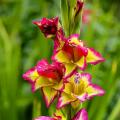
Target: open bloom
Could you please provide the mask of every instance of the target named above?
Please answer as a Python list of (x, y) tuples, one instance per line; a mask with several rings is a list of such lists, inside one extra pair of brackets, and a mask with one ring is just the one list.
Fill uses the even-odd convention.
[(65, 84), (65, 87), (61, 93), (61, 94), (58, 100), (57, 108), (60, 108), (66, 105), (66, 104), (70, 104), (71, 102), (73, 103), (78, 101), (83, 102), (86, 100), (90, 99), (94, 96), (100, 96), (104, 94), (104, 90), (100, 87), (95, 84), (92, 84), (91, 79), (91, 75), (87, 73), (75, 73), (68, 79), (68, 83)]
[(101, 54), (96, 51), (92, 48), (88, 48), (83, 45), (83, 42), (78, 39), (79, 37), (79, 35), (78, 34), (74, 34), (70, 36), (65, 42), (62, 48), (58, 51), (52, 56), (52, 60), (56, 61), (60, 63), (64, 64), (65, 68), (66, 68), (65, 75), (66, 77), (71, 75), (77, 68), (81, 68), (79, 69), (84, 70), (86, 67), (87, 63), (93, 64), (94, 65), (104, 61), (104, 59), (101, 55)]
[(60, 91), (64, 87), (63, 80), (64, 70), (63, 66), (57, 63), (49, 64), (46, 60), (42, 60), (40, 61), (39, 61), (37, 65), (33, 68), (27, 71), (23, 76), (24, 79), (29, 81), (30, 82), (32, 86), (32, 90), (33, 92), (38, 89), (41, 88), (43, 93), (44, 97), (47, 107), (49, 107), (49, 106), (52, 102), (56, 96), (58, 92), (58, 90)]
[[(56, 116), (56, 112), (53, 117), (42, 116), (35, 119), (33, 120), (65, 120), (68, 118), (66, 117), (65, 117), (63, 113), (59, 111), (59, 114), (58, 112)], [(86, 110), (85, 109), (81, 109), (81, 110), (76, 113), (76, 115), (70, 120), (88, 120), (88, 115)]]

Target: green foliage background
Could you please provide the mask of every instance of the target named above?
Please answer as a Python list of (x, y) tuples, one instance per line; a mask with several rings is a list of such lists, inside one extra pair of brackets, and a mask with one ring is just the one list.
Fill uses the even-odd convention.
[[(52, 53), (53, 45), (52, 41), (46, 39), (37, 27), (32, 24), (33, 20), (42, 18), (43, 17), (49, 17), (60, 16), (60, 5), (59, 0), (0, 0), (0, 104), (0, 120), (30, 120), (35, 117), (41, 115), (46, 115), (51, 114), (54, 110), (52, 105), (50, 109), (51, 110), (47, 110), (41, 96), (39, 91), (33, 94), (31, 91), (30, 85), (25, 81), (21, 77), (24, 72), (35, 65), (36, 62), (44, 57), (50, 61), (50, 57)], [(94, 83), (96, 83), (100, 85), (106, 90), (106, 94), (102, 97), (96, 97), (90, 101), (85, 103), (83, 106), (87, 108), (89, 115), (89, 120), (120, 120), (120, 63), (120, 21), (119, 23), (120, 15), (120, 10), (119, 6), (120, 2), (119, 0), (108, 0), (90, 0), (86, 1), (86, 8), (92, 10), (91, 19), (89, 24), (83, 24), (82, 26), (81, 39), (86, 41), (85, 42), (88, 46), (93, 47), (103, 54), (106, 59), (106, 62), (99, 65), (93, 67), (89, 66), (88, 72), (92, 73)]]

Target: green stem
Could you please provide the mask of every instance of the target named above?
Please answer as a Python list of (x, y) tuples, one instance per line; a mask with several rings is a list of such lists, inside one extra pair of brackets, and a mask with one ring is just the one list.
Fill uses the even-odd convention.
[(67, 114), (67, 120), (71, 120), (71, 104), (68, 105)]

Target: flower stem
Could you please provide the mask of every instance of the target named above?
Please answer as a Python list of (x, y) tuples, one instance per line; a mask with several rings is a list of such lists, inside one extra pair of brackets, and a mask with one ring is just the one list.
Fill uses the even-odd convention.
[(67, 107), (67, 120), (71, 120), (71, 105), (70, 103)]

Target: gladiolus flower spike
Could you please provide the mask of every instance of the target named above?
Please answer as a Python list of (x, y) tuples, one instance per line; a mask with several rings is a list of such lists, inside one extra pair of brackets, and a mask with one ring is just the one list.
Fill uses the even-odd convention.
[[(67, 109), (63, 107), (66, 106), (70, 104), (70, 107), (77, 108), (79, 108), (80, 104), (86, 102), (84, 101), (89, 100), (95, 96), (100, 96), (104, 95), (105, 91), (99, 86), (95, 84), (93, 84), (91, 80), (92, 78), (90, 73), (87, 73), (83, 72), (89, 63), (95, 65), (104, 61), (105, 61), (101, 54), (92, 48), (89, 48), (84, 45), (83, 41), (79, 40), (79, 34), (73, 34), (68, 37), (66, 37), (65, 33), (72, 33), (71, 30), (67, 31), (67, 32), (63, 30), (62, 26), (59, 21), (59, 17), (57, 17), (49, 19), (47, 18), (42, 18), (41, 20), (35, 21), (33, 23), (38, 26), (46, 38), (51, 38), (54, 42), (54, 47), (53, 54), (51, 58), (53, 63), (49, 64), (47, 60), (43, 59), (38, 62), (34, 67), (30, 69), (25, 73), (23, 74), (23, 78), (30, 83), (33, 93), (37, 90), (41, 90), (43, 94), (43, 97), (47, 107), (49, 107), (56, 97), (58, 99), (56, 107), (56, 112), (51, 116), (53, 117), (45, 116), (41, 116), (33, 120), (88, 120), (88, 118), (87, 111), (83, 108), (78, 111), (75, 115), (71, 116), (72, 115), (68, 115), (69, 110), (66, 112)], [(78, 25), (80, 21), (79, 18), (82, 17), (82, 11), (84, 3), (84, 1), (82, 0), (77, 0), (72, 2), (72, 6), (75, 1), (77, 3), (76, 4), (73, 8), (73, 17), (71, 21), (75, 22), (77, 23), (72, 23), (70, 28), (74, 29), (74, 32), (76, 32)], [(67, 1), (65, 6), (64, 5), (60, 6), (65, 10), (66, 9), (66, 5), (69, 4), (68, 6), (71, 7), (69, 1), (68, 3)], [(64, 16), (65, 19), (65, 17), (69, 18), (68, 16)], [(68, 22), (63, 21), (66, 23)], [(69, 13), (65, 14), (66, 15)], [(79, 19), (77, 20), (74, 19)]]

